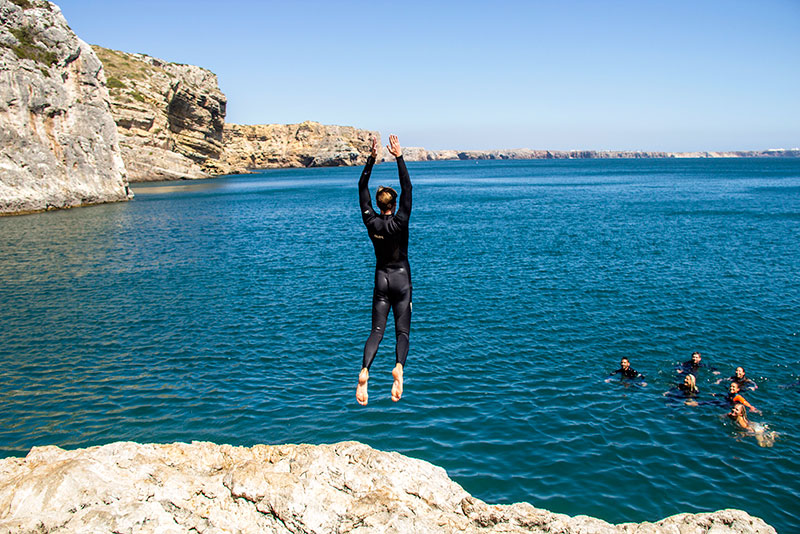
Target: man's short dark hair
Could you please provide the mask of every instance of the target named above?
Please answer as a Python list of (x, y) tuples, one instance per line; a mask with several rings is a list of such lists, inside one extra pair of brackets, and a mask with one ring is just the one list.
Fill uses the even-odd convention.
[(376, 196), (376, 202), (379, 209), (383, 212), (394, 208), (397, 195), (396, 191), (393, 188), (389, 187), (380, 186), (377, 191)]

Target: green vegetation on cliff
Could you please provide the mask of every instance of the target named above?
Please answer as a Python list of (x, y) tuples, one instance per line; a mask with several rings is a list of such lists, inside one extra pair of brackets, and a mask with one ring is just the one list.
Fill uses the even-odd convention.
[[(114, 87), (121, 88), (125, 87), (124, 81), (134, 79), (134, 80), (145, 81), (155, 71), (160, 70), (158, 67), (152, 66), (145, 62), (137, 59), (128, 54), (94, 45), (92, 47), (96, 54), (103, 64), (108, 76), (108, 88)], [(111, 83), (112, 78), (123, 85), (112, 86)]]
[(53, 65), (57, 62), (57, 58), (56, 54), (37, 44), (35, 38), (35, 34), (33, 28), (25, 26), (20, 28), (9, 28), (10, 34), (11, 32), (20, 44), (14, 45), (5, 45), (13, 51), (21, 59), (30, 59), (43, 64), (49, 67)]

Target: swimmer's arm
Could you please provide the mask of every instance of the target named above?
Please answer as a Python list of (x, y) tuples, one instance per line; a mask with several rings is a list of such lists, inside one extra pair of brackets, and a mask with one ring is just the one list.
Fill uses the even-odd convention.
[(759, 413), (762, 413), (740, 395), (736, 395), (733, 400), (735, 401), (733, 402), (739, 402), (744, 405), (748, 407), (751, 411)]

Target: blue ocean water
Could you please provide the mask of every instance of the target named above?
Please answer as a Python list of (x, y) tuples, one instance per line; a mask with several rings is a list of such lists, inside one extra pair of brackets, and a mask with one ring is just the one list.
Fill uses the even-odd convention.
[[(427, 162), (408, 164), (415, 187), (410, 249), (414, 286), (414, 311), (404, 399), (395, 405), (389, 398), (394, 352), (391, 326), (372, 368), (369, 407), (355, 403), (356, 379), (369, 327), (374, 256), (356, 205), (359, 168), (277, 170), (196, 182), (139, 184), (133, 202), (0, 219), (0, 456), (23, 456), (31, 446), (55, 444), (69, 449), (121, 440), (148, 442), (206, 440), (236, 444), (360, 441), (439, 464), (470, 493), (492, 504), (525, 501), (556, 512), (593, 515), (614, 522), (656, 520), (676, 513), (741, 508), (768, 521), (782, 533), (800, 530), (800, 431), (797, 417), (800, 383), (800, 160), (749, 159), (745, 160), (640, 160)], [(764, 413), (750, 416), (778, 434), (773, 447), (763, 447), (728, 423), (720, 397), (736, 365), (743, 365), (759, 387), (744, 396)], [(679, 381), (674, 368), (698, 349), (709, 366), (698, 375), (698, 407), (665, 394)], [(644, 383), (606, 379), (623, 355), (646, 377)], [(371, 186), (398, 184), (395, 164), (376, 166)]]

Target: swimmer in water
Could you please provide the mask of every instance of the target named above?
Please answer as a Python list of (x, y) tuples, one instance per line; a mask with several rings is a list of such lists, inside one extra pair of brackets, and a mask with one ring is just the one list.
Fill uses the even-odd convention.
[(678, 373), (690, 373), (695, 374), (702, 364), (702, 357), (700, 353), (696, 351), (692, 353), (691, 359), (687, 361), (682, 364), (681, 368), (678, 369)]
[[(697, 406), (698, 402), (694, 398), (699, 392), (696, 382), (695, 376), (691, 374), (687, 374), (684, 379), (683, 383), (677, 385), (677, 388), (683, 395), (687, 399), (684, 404), (691, 406)], [(670, 395), (670, 391), (664, 393), (664, 397)]]
[[(688, 373), (692, 374), (697, 375), (699, 370), (702, 368), (704, 369), (709, 367), (707, 365), (702, 363), (702, 356), (700, 352), (696, 351), (692, 353), (691, 359), (685, 362), (678, 368), (677, 373)], [(713, 374), (719, 374), (719, 371), (713, 368), (710, 368)]]
[(728, 416), (740, 429), (744, 430), (749, 434), (754, 435), (759, 446), (764, 447), (772, 447), (777, 435), (774, 431), (768, 431), (768, 426), (749, 421), (744, 404), (737, 402), (733, 406)]
[(744, 404), (736, 402), (733, 406), (728, 416), (741, 428), (747, 430), (752, 430), (752, 428), (746, 414)]
[(762, 413), (748, 402), (740, 393), (741, 389), (738, 382), (731, 382), (729, 388), (729, 392), (726, 396), (727, 400), (732, 403), (737, 404), (741, 404), (748, 407), (752, 411), (758, 413)]
[[(610, 383), (612, 377), (618, 373), (622, 378), (631, 379), (644, 379), (644, 375), (634, 370), (630, 365), (629, 359), (626, 357), (621, 357), (620, 368), (610, 373), (610, 377), (605, 381)], [(646, 382), (642, 381), (640, 386), (647, 386)]]
[(691, 374), (685, 376), (683, 384), (678, 385), (678, 389), (682, 391), (687, 394), (695, 394), (699, 392), (696, 383), (696, 377)]
[(743, 367), (739, 366), (740, 367), (736, 367), (734, 375), (730, 377), (731, 382), (737, 382), (742, 389), (746, 387), (752, 390), (754, 390), (758, 388), (754, 381), (746, 376), (745, 371)]
[(611, 375), (620, 374), (624, 378), (637, 378), (644, 376), (633, 369), (630, 365), (629, 359), (625, 357), (621, 357), (620, 368), (612, 372)]

